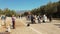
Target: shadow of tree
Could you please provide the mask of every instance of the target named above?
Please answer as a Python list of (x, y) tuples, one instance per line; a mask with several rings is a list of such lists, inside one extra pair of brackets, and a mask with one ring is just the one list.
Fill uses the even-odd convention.
[(60, 24), (53, 24), (59, 27), (60, 29)]

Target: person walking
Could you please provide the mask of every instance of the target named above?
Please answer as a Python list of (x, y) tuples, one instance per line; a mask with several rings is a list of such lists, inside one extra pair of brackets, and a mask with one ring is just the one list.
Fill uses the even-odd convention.
[(4, 15), (1, 16), (2, 24), (2, 25), (6, 25), (5, 20), (6, 20), (6, 16)]
[(43, 19), (44, 24), (47, 20), (47, 17), (44, 13), (43, 18)]
[(12, 16), (12, 26), (14, 30), (15, 28), (15, 18), (13, 14)]
[(50, 23), (52, 20), (52, 16), (50, 14), (49, 19)]
[(31, 15), (31, 22), (32, 24), (35, 23), (35, 19), (34, 15)]
[(38, 15), (37, 17), (38, 23), (41, 23), (41, 16)]

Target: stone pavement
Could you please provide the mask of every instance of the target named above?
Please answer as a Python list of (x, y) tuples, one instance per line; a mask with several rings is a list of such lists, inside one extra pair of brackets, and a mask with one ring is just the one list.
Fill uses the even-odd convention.
[[(21, 19), (16, 19), (16, 24), (15, 22), (16, 26), (15, 24), (16, 28), (15, 29), (11, 29), (11, 30), (10, 34), (38, 34), (36, 32), (32, 30), (28, 27), (23, 24)], [(3, 26), (0, 28), (0, 32), (5, 32), (6, 30), (5, 26)], [(11, 23), (11, 19), (7, 19), (6, 23), (8, 24), (6, 26), (10, 24)]]
[(43, 34), (60, 34), (60, 28), (55, 26), (56, 25), (54, 25), (48, 23), (44, 24), (36, 24), (29, 26), (32, 27), (31, 30), (32, 28), (42, 33)]
[(30, 25), (30, 29), (34, 30), (36, 33), (43, 34), (60, 34), (60, 20), (53, 20), (53, 21), (49, 23), (50, 22), (44, 23), (40, 23), (42, 24), (38, 23), (40, 24), (32, 24)]
[[(11, 29), (11, 33), (9, 34), (60, 34), (60, 20), (54, 20), (50, 23), (43, 23), (39, 24), (41, 23), (37, 24), (31, 24), (28, 28), (26, 25), (28, 24), (26, 23), (27, 21), (24, 17), (20, 19), (16, 19), (16, 29)], [(2, 32), (5, 32), (6, 28), (0, 28), (1, 33)], [(12, 21), (10, 20), (12, 19), (8, 20), (8, 21)]]
[(23, 24), (22, 22), (25, 22), (21, 20), (23, 19), (17, 19), (16, 24), (16, 29), (12, 29), (11, 34), (37, 34), (37, 33), (28, 27)]
[(25, 27), (22, 26), (20, 27), (15, 28), (17, 29), (12, 30), (11, 34), (38, 34), (29, 28), (24, 26)]

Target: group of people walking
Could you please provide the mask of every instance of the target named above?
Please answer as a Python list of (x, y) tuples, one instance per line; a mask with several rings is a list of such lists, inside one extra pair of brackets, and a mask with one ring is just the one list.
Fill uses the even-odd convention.
[[(7, 20), (8, 22), (7, 18), (5, 15), (2, 15), (1, 17), (1, 21), (0, 26), (5, 26), (6, 28), (6, 32), (10, 32), (11, 27), (13, 29), (15, 29), (15, 19), (14, 15), (12, 15), (11, 20), (12, 23), (11, 24), (9, 22), (6, 23)], [(8, 23), (9, 23), (9, 25), (6, 24)]]
[(39, 23), (43, 22), (44, 23), (48, 21), (48, 19), (51, 23), (51, 19), (52, 20), (50, 16), (48, 18), (45, 14), (43, 15), (35, 15), (31, 14), (33, 15), (29, 15), (28, 14), (27, 19), (31, 21), (32, 24), (38, 22)]
[[(39, 22), (37, 23), (42, 23), (43, 21), (43, 23), (47, 22), (48, 18), (50, 22), (52, 21), (51, 17), (50, 16), (48, 17), (44, 14), (45, 15), (36, 15), (30, 14), (27, 16), (27, 20), (31, 21), (32, 24), (36, 23)], [(15, 16), (13, 14), (11, 18), (12, 22), (11, 20), (12, 24), (12, 25), (7, 27), (7, 31), (9, 31), (10, 33), (10, 30), (11, 26), (14, 30), (15, 28)], [(1, 16), (2, 24), (2, 25), (6, 25), (6, 21), (5, 23), (6, 19), (6, 16)], [(1, 27), (1, 23), (0, 25)], [(29, 27), (29, 24), (28, 25)]]

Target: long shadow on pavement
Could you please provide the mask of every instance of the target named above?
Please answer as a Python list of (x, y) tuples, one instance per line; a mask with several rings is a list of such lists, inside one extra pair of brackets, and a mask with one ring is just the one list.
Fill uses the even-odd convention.
[(60, 24), (53, 24), (59, 27), (60, 29)]

